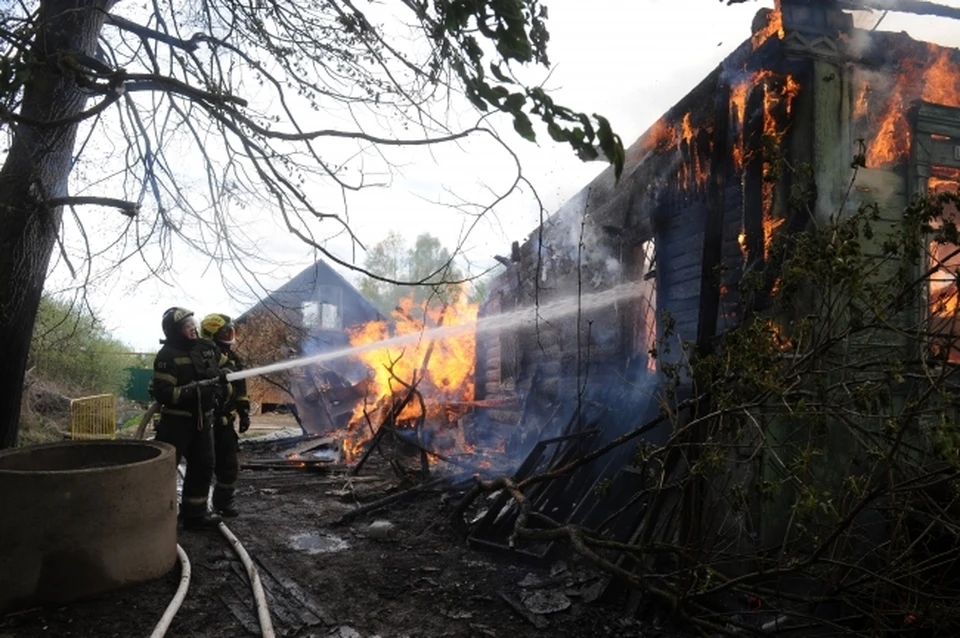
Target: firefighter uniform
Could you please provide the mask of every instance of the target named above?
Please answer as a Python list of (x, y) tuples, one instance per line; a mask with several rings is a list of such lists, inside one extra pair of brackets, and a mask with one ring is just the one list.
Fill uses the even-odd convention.
[(224, 394), (221, 384), (198, 386), (195, 382), (222, 377), (218, 363), (219, 353), (214, 343), (198, 338), (193, 312), (180, 308), (171, 308), (164, 313), (163, 324), (165, 339), (155, 359), (151, 391), (155, 399), (161, 406), (160, 420), (156, 427), (156, 440), (169, 443), (176, 447), (178, 465), (181, 458), (185, 458), (187, 465), (183, 482), (180, 511), (185, 529), (204, 529), (214, 526), (219, 519), (211, 516), (207, 509), (207, 499), (214, 466), (214, 446), (212, 430), (213, 412), (219, 395)]
[[(246, 432), (250, 424), (249, 412), (250, 404), (247, 394), (245, 378), (230, 382), (224, 400), (216, 406), (214, 415), (215, 481), (213, 496), (213, 509), (222, 515), (230, 518), (238, 515), (234, 496), (239, 469), (238, 454), (238, 435), (234, 425), (239, 421), (239, 433)], [(223, 370), (238, 371), (243, 369), (242, 360), (232, 347), (235, 342), (235, 330), (230, 317), (217, 313), (205, 316), (201, 323), (201, 336), (216, 343), (220, 352), (220, 365)]]

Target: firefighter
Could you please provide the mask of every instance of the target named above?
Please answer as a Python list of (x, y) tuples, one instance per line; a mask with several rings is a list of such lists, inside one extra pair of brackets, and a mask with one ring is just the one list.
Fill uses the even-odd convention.
[[(198, 337), (196, 321), (192, 312), (184, 308), (172, 307), (165, 311), (162, 318), (163, 344), (155, 358), (151, 392), (161, 407), (160, 419), (156, 427), (156, 440), (175, 445), (178, 465), (182, 457), (186, 459), (186, 471), (183, 482), (180, 511), (184, 530), (198, 530), (214, 528), (221, 519), (208, 511), (207, 499), (214, 468), (214, 445), (212, 427), (214, 407), (219, 395), (224, 394), (225, 375), (218, 366), (219, 354), (215, 345)], [(196, 382), (219, 378), (218, 383), (200, 385)]]
[[(214, 417), (215, 469), (216, 479), (213, 494), (213, 509), (223, 516), (232, 518), (238, 515), (234, 500), (235, 486), (239, 471), (238, 454), (238, 435), (233, 426), (238, 423), (239, 434), (246, 432), (250, 428), (249, 405), (245, 378), (229, 382), (225, 399), (216, 409)], [(201, 337), (216, 342), (221, 354), (220, 364), (226, 369), (237, 371), (243, 369), (242, 361), (233, 348), (236, 338), (236, 331), (230, 316), (213, 312), (201, 320)]]

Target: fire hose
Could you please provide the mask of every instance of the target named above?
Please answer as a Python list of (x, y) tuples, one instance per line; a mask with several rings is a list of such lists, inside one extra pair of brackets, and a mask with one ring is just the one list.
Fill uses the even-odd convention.
[(253, 592), (257, 608), (258, 619), (261, 630), (262, 638), (275, 638), (275, 634), (259, 572), (248, 554), (240, 542), (224, 523), (220, 522), (218, 526), (220, 532), (229, 542), (245, 567)]
[[(276, 638), (266, 597), (258, 571), (251, 558), (239, 540), (221, 520), (218, 526), (220, 533), (230, 544), (240, 559), (247, 573), (255, 601), (262, 638)], [(177, 544), (177, 552), (181, 565), (181, 577), (178, 588), (151, 635), (150, 638), (163, 638), (184, 599), (189, 588), (191, 573), (191, 566), (187, 555), (181, 545)], [(138, 430), (138, 438), (142, 438), (142, 431), (159, 405), (154, 403), (142, 421)]]
[[(231, 545), (243, 564), (249, 578), (255, 601), (262, 638), (275, 638), (275, 631), (273, 627), (269, 609), (259, 572), (238, 538), (227, 527), (224, 523), (220, 522), (218, 526), (220, 532)], [(177, 551), (181, 566), (181, 576), (178, 588), (157, 625), (151, 634), (150, 638), (163, 638), (182, 603), (188, 591), (191, 577), (191, 567), (187, 554), (178, 543)]]
[(191, 575), (191, 566), (187, 554), (179, 544), (177, 544), (177, 552), (181, 565), (181, 579), (177, 590), (173, 598), (168, 605), (159, 622), (152, 633), (150, 638), (163, 638), (173, 619), (180, 607), (185, 597), (189, 587)]

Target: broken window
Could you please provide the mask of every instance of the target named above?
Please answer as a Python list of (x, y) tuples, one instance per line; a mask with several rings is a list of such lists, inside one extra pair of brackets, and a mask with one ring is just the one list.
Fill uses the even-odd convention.
[(316, 300), (303, 301), (301, 305), (301, 313), (302, 327), (306, 329), (313, 329), (337, 331), (342, 330), (342, 318), (341, 305), (342, 289), (335, 286), (319, 286)]
[(650, 238), (635, 247), (631, 260), (631, 267), (629, 271), (629, 280), (635, 282), (639, 288), (638, 295), (628, 311), (626, 325), (627, 330), (625, 351), (628, 367), (642, 367), (651, 372), (655, 372), (657, 368), (655, 353), (657, 349), (657, 292), (656, 247), (655, 239)]
[(307, 329), (315, 327), (319, 324), (320, 318), (320, 306), (319, 302), (313, 301), (304, 301), (301, 305), (301, 319), (302, 327)]
[[(948, 359), (953, 362), (960, 362), (960, 346), (957, 342), (960, 326), (960, 314), (958, 314), (958, 276), (960, 276), (960, 247), (951, 243), (941, 243), (931, 240), (929, 244), (929, 263), (931, 274), (928, 284), (929, 304), (931, 319), (931, 330), (949, 349)], [(933, 166), (927, 184), (929, 194), (934, 195), (945, 192), (957, 192), (960, 187), (960, 169), (937, 166)], [(934, 229), (938, 228), (947, 221), (960, 225), (960, 215), (954, 203), (944, 204), (942, 219), (934, 221)]]
[(319, 295), (319, 324), (316, 326), (322, 330), (334, 330), (338, 331), (342, 329), (342, 315), (341, 311), (342, 289), (336, 286), (320, 286), (318, 291)]

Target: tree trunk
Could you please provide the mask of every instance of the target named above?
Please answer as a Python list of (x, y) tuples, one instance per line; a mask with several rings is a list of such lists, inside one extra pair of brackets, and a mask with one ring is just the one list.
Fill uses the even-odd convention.
[(87, 96), (78, 89), (73, 72), (64, 62), (79, 53), (93, 57), (106, 12), (116, 0), (42, 0), (37, 21), (40, 26), (32, 44), (33, 61), (24, 89), (19, 116), (20, 123), (12, 123), (13, 140), (0, 174), (0, 341), (5, 351), (0, 360), (0, 448), (13, 447), (17, 442), (25, 370), (34, 325), (50, 258), (61, 226), (62, 207), (52, 207), (44, 203), (52, 198), (66, 197), (78, 125), (45, 126), (28, 123), (57, 121), (77, 116), (84, 111)]

